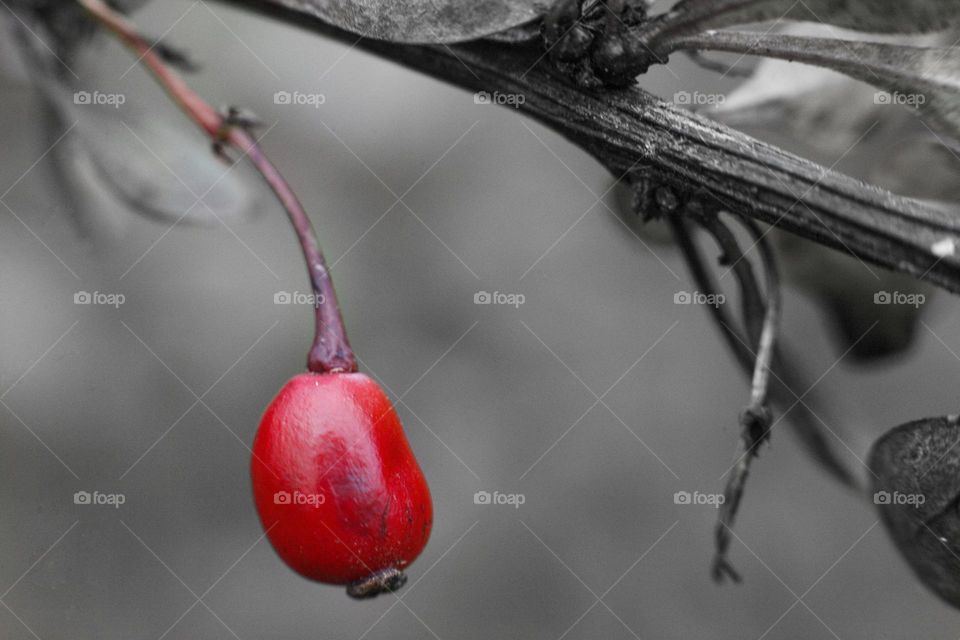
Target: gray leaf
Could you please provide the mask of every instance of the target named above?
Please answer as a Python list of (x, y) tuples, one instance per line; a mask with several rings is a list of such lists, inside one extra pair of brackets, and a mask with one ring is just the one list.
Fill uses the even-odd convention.
[(894, 428), (876, 442), (871, 452), (869, 464), (876, 477), (873, 497), (883, 521), (896, 545), (918, 577), (924, 584), (951, 605), (960, 608), (960, 478), (960, 427), (955, 416), (917, 420)]
[(482, 37), (514, 27), (539, 17), (553, 4), (552, 0), (408, 0), (404, 2), (393, 0), (267, 0), (290, 9), (312, 15), (343, 29), (368, 37), (392, 41), (429, 43), (462, 41)]
[(873, 95), (874, 104), (891, 106), (902, 105), (917, 108), (930, 120), (930, 124), (955, 141), (960, 140), (960, 49), (941, 47), (920, 47), (896, 44), (734, 32), (712, 31), (678, 41), (679, 47), (725, 51), (796, 61), (832, 69), (887, 91)]
[(949, 28), (960, 24), (960, 4), (954, 0), (808, 0), (798, 2), (794, 0), (682, 0), (671, 11), (666, 19), (666, 26), (672, 33), (698, 31), (748, 23), (784, 20), (818, 22), (871, 33), (925, 33)]
[[(828, 69), (774, 59), (763, 59), (749, 78), (715, 107), (702, 112), (762, 139), (863, 180), (911, 197), (960, 202), (960, 186), (954, 178), (960, 170), (960, 161), (945, 148), (922, 123), (907, 110), (875, 103), (875, 88)], [(913, 343), (922, 317), (936, 291), (928, 285), (896, 273), (867, 266), (843, 252), (832, 251), (798, 237), (774, 230), (786, 281), (813, 298), (822, 307), (837, 340), (838, 353), (849, 353), (850, 361), (868, 363), (905, 352)], [(820, 25), (790, 25), (785, 34), (811, 36), (832, 32), (851, 39), (863, 39), (865, 35)], [(918, 306), (904, 304), (877, 306), (874, 296), (883, 291), (922, 295), (925, 303)], [(922, 37), (923, 44), (938, 44), (938, 38)]]

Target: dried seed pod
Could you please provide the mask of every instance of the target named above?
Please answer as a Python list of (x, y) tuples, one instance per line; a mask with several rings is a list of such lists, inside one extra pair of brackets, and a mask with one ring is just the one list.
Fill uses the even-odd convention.
[(642, 43), (639, 36), (632, 32), (624, 30), (606, 31), (599, 37), (591, 55), (591, 60), (594, 72), (605, 84), (613, 86), (625, 86), (631, 84), (637, 76), (645, 72), (655, 61), (653, 55)]
[(574, 24), (563, 37), (559, 39), (556, 45), (550, 52), (551, 58), (557, 61), (564, 62), (572, 62), (580, 60), (587, 55), (594, 40), (594, 34), (581, 24)]

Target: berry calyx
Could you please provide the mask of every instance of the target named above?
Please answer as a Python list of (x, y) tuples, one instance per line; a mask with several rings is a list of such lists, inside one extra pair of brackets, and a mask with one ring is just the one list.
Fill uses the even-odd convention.
[(360, 598), (399, 588), (406, 581), (402, 571), (423, 551), (432, 527), (432, 505), (428, 486), (407, 441), (395, 410), (378, 384), (363, 373), (303, 373), (292, 378), (280, 391), (264, 413), (253, 447), (252, 476), (254, 496), (261, 522), (274, 549), (291, 568), (311, 580), (346, 586), (349, 595)]

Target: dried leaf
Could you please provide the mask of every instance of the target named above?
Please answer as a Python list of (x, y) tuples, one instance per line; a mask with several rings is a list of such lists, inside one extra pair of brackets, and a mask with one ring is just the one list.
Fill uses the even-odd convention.
[(955, 416), (917, 420), (894, 428), (876, 442), (871, 452), (869, 464), (876, 477), (873, 490), (873, 500), (891, 537), (921, 582), (954, 607), (960, 608), (960, 486), (960, 427)]
[(682, 47), (726, 51), (796, 61), (832, 69), (887, 91), (874, 94), (873, 104), (889, 106), (900, 105), (916, 108), (929, 120), (929, 124), (955, 142), (960, 139), (960, 51), (951, 47), (922, 47), (885, 43), (732, 32), (709, 32), (683, 40)]
[[(762, 59), (750, 79), (740, 85), (715, 106), (702, 110), (704, 114), (827, 166), (834, 166), (845, 173), (906, 196), (949, 202), (960, 202), (960, 186), (954, 178), (960, 169), (960, 160), (908, 109), (882, 103), (875, 88), (829, 69), (775, 59)], [(783, 31), (790, 36), (816, 36), (828, 32), (852, 39), (864, 38), (863, 34), (817, 25), (794, 25)], [(933, 46), (952, 43), (954, 36), (910, 38), (910, 43)]]
[[(863, 180), (911, 197), (960, 202), (960, 187), (955, 179), (960, 163), (909, 110), (876, 103), (876, 89), (831, 70), (774, 59), (762, 59), (752, 75), (715, 108), (705, 109), (704, 113), (762, 139)], [(910, 294), (928, 304), (936, 292), (931, 286), (908, 277), (866, 265), (851, 256), (815, 244), (790, 234), (773, 231), (787, 282), (814, 298), (822, 307), (837, 340), (838, 354), (848, 352), (854, 361), (866, 363), (901, 354), (912, 345), (927, 305), (875, 305), (875, 296), (884, 292)], [(793, 36), (815, 36), (830, 31), (852, 39), (866, 36), (821, 25), (793, 25), (783, 31)], [(942, 37), (924, 37), (923, 42), (936, 45)]]
[(368, 37), (392, 41), (429, 43), (462, 41), (478, 38), (518, 26), (539, 17), (553, 4), (552, 0), (408, 0), (404, 2), (393, 0), (267, 0), (290, 9), (311, 15), (340, 28)]

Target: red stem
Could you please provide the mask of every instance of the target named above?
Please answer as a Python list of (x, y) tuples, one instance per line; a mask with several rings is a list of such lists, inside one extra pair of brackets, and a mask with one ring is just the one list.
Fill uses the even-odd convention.
[(218, 144), (228, 144), (247, 156), (277, 197), (287, 214), (297, 234), (307, 266), (314, 297), (316, 325), (314, 341), (308, 354), (307, 366), (310, 371), (317, 373), (352, 372), (357, 370), (356, 359), (348, 341), (332, 280), (313, 228), (305, 211), (289, 185), (259, 147), (255, 138), (243, 127), (232, 123), (189, 88), (183, 80), (171, 70), (131, 23), (100, 0), (77, 0), (94, 18), (140, 56), (159, 83), (188, 116)]

